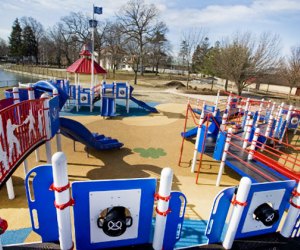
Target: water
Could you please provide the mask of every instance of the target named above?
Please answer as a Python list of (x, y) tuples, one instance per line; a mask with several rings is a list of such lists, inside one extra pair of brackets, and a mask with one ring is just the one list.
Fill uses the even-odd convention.
[(15, 73), (4, 71), (4, 70), (0, 68), (0, 87), (6, 87), (17, 86), (18, 84), (18, 82), (25, 83), (33, 83), (40, 79), (27, 75), (26, 75)]

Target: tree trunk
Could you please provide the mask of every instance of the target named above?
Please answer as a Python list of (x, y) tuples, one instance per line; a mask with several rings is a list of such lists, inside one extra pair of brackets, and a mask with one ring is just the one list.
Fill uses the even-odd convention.
[(115, 80), (116, 66), (114, 63), (113, 68), (113, 79)]
[(156, 66), (156, 70), (155, 74), (157, 77), (158, 73), (159, 63), (157, 62)]
[(134, 73), (134, 85), (138, 84), (137, 83), (137, 75), (138, 71), (134, 71), (135, 75)]
[(226, 93), (228, 90), (228, 79), (226, 79), (225, 83), (225, 87), (224, 85), (225, 88)]
[(243, 88), (242, 87), (242, 83), (239, 82), (237, 83), (236, 84), (238, 91), (238, 92), (239, 97), (242, 93)]
[(288, 100), (290, 100), (291, 93), (293, 88), (294, 87), (290, 86), (290, 90), (288, 96)]
[(143, 62), (143, 46), (144, 45), (140, 44), (140, 61), (139, 59), (140, 64), (139, 62), (140, 68), (140, 75), (143, 76), (144, 75)]
[(187, 80), (187, 84), (186, 88), (189, 89), (190, 73), (190, 69), (189, 71), (190, 68), (189, 63), (188, 61), (188, 73)]
[(211, 90), (210, 88), (211, 92), (213, 90), (214, 80), (212, 80), (211, 85)]

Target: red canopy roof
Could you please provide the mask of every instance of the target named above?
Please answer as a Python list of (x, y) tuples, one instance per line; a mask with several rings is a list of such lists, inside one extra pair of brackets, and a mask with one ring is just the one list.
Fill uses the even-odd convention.
[[(84, 74), (91, 74), (91, 59), (87, 58), (80, 58), (67, 68), (67, 72), (77, 73)], [(108, 72), (100, 66), (97, 62), (94, 62), (94, 74), (105, 74)]]

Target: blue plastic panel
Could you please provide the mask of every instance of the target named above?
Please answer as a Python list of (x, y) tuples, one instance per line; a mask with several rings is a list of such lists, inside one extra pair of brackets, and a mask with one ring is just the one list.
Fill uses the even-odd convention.
[(205, 105), (204, 108), (204, 112), (211, 113), (213, 113), (215, 110), (215, 106)]
[(293, 114), (292, 113), (291, 118), (288, 125), (288, 129), (295, 129), (297, 128), (299, 124), (300, 116), (299, 114)]
[[(35, 168), (28, 172), (25, 179), (26, 194), (27, 196), (28, 204), (33, 231), (40, 235), (43, 242), (51, 242), (58, 241), (59, 238), (58, 233), (58, 227), (57, 220), (56, 209), (54, 205), (54, 192), (49, 190), (49, 188), (53, 182), (52, 169), (52, 165), (43, 165)], [(35, 227), (34, 218), (34, 209), (37, 215), (38, 221), (38, 227)], [(32, 184), (31, 180), (30, 176), (33, 176)], [(30, 190), (30, 183), (33, 188)], [(31, 190), (33, 190), (33, 194), (31, 194)], [(30, 200), (31, 196), (34, 200)]]
[(271, 233), (276, 232), (280, 222), (280, 219), (275, 223), (271, 226), (260, 230), (244, 233), (242, 233), (242, 229), (244, 225), (244, 222), (248, 212), (251, 201), (253, 198), (253, 194), (256, 192), (261, 192), (265, 191), (278, 190), (280, 189), (285, 191), (283, 198), (278, 210), (279, 212), (279, 218), (281, 218), (288, 203), (292, 192), (296, 184), (296, 182), (292, 180), (288, 181), (277, 182), (267, 183), (260, 183), (252, 184), (248, 197), (247, 202), (248, 206), (246, 206), (241, 217), (241, 220), (238, 227), (236, 235), (236, 238), (242, 238)]
[[(129, 88), (128, 88), (126, 83), (117, 83), (116, 86), (116, 98), (119, 99), (128, 99), (129, 97)], [(122, 92), (122, 91), (124, 91), (123, 95)]]
[[(74, 222), (75, 228), (76, 248), (80, 250), (97, 249), (122, 246), (126, 246), (140, 244), (149, 243), (154, 201), (154, 197), (156, 185), (156, 179), (152, 178), (148, 178), (146, 179), (110, 180), (75, 182), (72, 185), (72, 194), (75, 201), (74, 210)], [(127, 190), (131, 189), (140, 189), (141, 191), (140, 211), (138, 229), (138, 237), (134, 239), (120, 240), (105, 242), (91, 243), (90, 240), (91, 233), (90, 232), (90, 217), (89, 213), (90, 209), (89, 204), (89, 193), (99, 191)]]
[[(204, 139), (205, 138), (206, 126), (204, 125), (203, 124), (200, 131), (200, 135), (197, 147), (197, 150), (199, 153), (204, 153), (205, 151), (205, 143), (206, 143)], [(203, 152), (202, 151), (203, 148)]]
[(50, 113), (51, 131), (51, 135), (52, 137), (56, 134), (59, 129), (59, 98), (57, 95), (57, 97), (50, 99), (49, 103), (50, 109)]
[(169, 204), (169, 208), (171, 209), (171, 213), (168, 214), (167, 219), (166, 225), (165, 234), (163, 245), (163, 249), (166, 250), (173, 250), (176, 243), (180, 239), (181, 235), (181, 232), (183, 225), (185, 210), (187, 201), (185, 195), (180, 192), (173, 192), (175, 191), (171, 192), (171, 198)]
[(213, 157), (216, 160), (220, 161), (222, 157), (225, 144), (227, 133), (225, 132), (219, 132), (215, 146)]
[(235, 187), (231, 187), (221, 191), (215, 198), (212, 209), (210, 217), (208, 221), (207, 227), (205, 233), (208, 239), (209, 244), (221, 242), (222, 234), (225, 224), (228, 211), (231, 204), (231, 201), (234, 193), (236, 189)]

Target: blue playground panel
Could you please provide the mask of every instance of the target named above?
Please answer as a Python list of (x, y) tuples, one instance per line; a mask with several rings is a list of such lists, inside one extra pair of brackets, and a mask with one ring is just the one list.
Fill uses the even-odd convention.
[[(74, 220), (76, 244), (77, 249), (95, 249), (113, 247), (131, 245), (148, 243), (150, 240), (151, 224), (154, 201), (154, 196), (156, 185), (156, 179), (151, 178), (147, 179), (117, 180), (109, 180), (85, 182), (72, 182), (72, 195), (74, 200), (76, 201), (74, 207)], [(136, 190), (137, 188), (141, 193), (138, 225), (138, 238), (121, 239), (113, 241), (98, 242), (92, 243), (91, 240), (90, 224), (89, 216), (91, 208), (89, 205), (90, 201), (90, 192), (100, 192), (118, 190), (116, 191), (127, 190)]]

